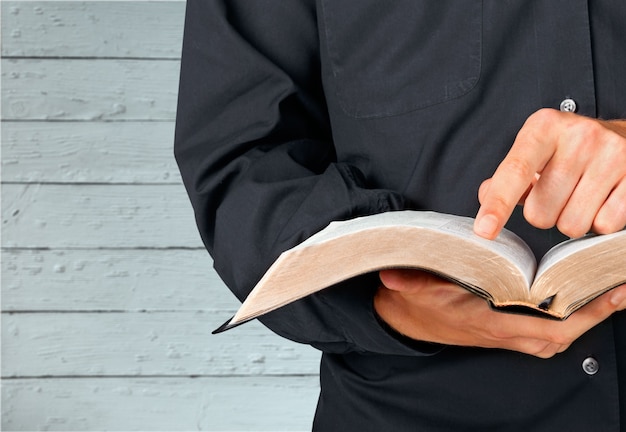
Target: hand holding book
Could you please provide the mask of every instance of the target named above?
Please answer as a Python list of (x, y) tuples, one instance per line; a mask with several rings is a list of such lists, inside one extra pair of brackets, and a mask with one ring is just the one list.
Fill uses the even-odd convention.
[[(605, 122), (550, 110), (543, 110), (530, 117), (520, 132), (511, 150), (492, 178), (481, 186), (479, 198), (482, 205), (474, 229), (478, 235), (492, 239), (498, 235), (517, 204), (524, 204), (524, 215), (530, 223), (540, 228), (548, 228), (555, 225), (566, 235), (578, 237), (591, 230), (605, 234), (618, 231), (626, 225), (626, 121)], [(386, 270), (381, 272), (382, 286), (374, 301), (379, 315), (390, 325), (409, 337), (440, 343), (511, 349), (547, 358), (564, 350), (578, 337), (616, 311), (626, 308), (626, 286), (622, 286), (595, 299), (563, 322), (546, 321), (526, 316), (503, 316), (488, 308), (479, 298), (451, 283), (425, 272), (413, 270)]]
[(513, 350), (543, 358), (548, 358), (566, 349), (581, 335), (616, 311), (626, 309), (626, 285), (617, 288), (593, 300), (564, 321), (547, 320), (520, 314), (503, 314), (492, 309), (479, 297), (455, 284), (423, 271), (407, 269), (395, 269), (380, 271), (382, 285), (377, 292), (374, 302), (378, 315), (398, 332), (413, 339), (450, 345), (467, 346)]
[(550, 317), (563, 320), (592, 300), (626, 282), (626, 230), (603, 236), (590, 236), (562, 243), (550, 250), (538, 265), (530, 248), (511, 231), (503, 230), (495, 240), (488, 240), (474, 234), (472, 228), (474, 220), (470, 218), (433, 212), (399, 211), (384, 213), (333, 223), (297, 246), (283, 253), (268, 270), (249, 295), (233, 319), (219, 330), (225, 330), (328, 287), (361, 274), (388, 269), (421, 269), (455, 283), (498, 309)]
[[(626, 283), (626, 231), (621, 231), (626, 224), (626, 121), (607, 122), (550, 110), (541, 110), (530, 117), (520, 132), (511, 150), (492, 178), (484, 183), (480, 191), (481, 206), (476, 220), (427, 212), (394, 212), (335, 223), (279, 257), (251, 293), (235, 316), (218, 331), (227, 329), (346, 279), (363, 273), (381, 270), (383, 284), (375, 300), (380, 316), (393, 327), (410, 337), (436, 342), (511, 349), (547, 358), (564, 349), (583, 333), (615, 312), (626, 308)], [(581, 238), (558, 246), (548, 253), (539, 265), (523, 241), (503, 227), (517, 203), (524, 203), (524, 215), (530, 223), (542, 229), (555, 225), (566, 235), (578, 238), (590, 229), (607, 236)], [(521, 311), (567, 321), (540, 320), (530, 316), (497, 314), (488, 308), (483, 298), (496, 309)]]

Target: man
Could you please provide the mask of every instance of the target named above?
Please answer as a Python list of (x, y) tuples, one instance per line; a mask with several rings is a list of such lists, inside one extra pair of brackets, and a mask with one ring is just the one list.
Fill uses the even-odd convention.
[[(242, 300), (277, 256), (335, 220), (400, 209), (424, 209), (477, 217), (475, 233), (493, 239), (505, 224), (528, 242), (537, 256), (567, 236), (614, 232), (626, 226), (626, 121), (626, 17), (626, 2), (619, 0), (403, 1), (216, 2), (191, 0), (187, 4), (175, 151), (196, 215), (200, 233), (221, 277)], [(315, 430), (395, 431), (512, 430), (529, 431), (626, 430), (626, 314), (626, 286), (614, 289), (562, 322), (493, 312), (483, 300), (447, 282), (417, 271), (391, 270), (352, 279), (269, 314), (261, 321), (278, 334), (322, 349), (321, 392), (314, 424)]]

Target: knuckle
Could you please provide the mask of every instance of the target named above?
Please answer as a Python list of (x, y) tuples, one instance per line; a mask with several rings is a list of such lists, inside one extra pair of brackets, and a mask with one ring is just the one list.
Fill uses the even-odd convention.
[(564, 345), (556, 344), (550, 344), (546, 349), (536, 355), (536, 357), (538, 357), (544, 359), (548, 359), (553, 357), (557, 354), (563, 352), (569, 348), (570, 344), (562, 344)]
[(626, 160), (626, 139), (623, 137), (609, 130), (610, 135), (604, 139), (605, 150), (609, 153), (609, 162), (612, 161), (614, 166), (623, 168)]
[(608, 234), (622, 230), (626, 225), (626, 196), (622, 199), (617, 193), (613, 193), (604, 203), (596, 215), (593, 221), (592, 229), (595, 233), (602, 234)]
[(576, 221), (572, 221), (568, 219), (562, 218), (558, 218), (556, 225), (559, 231), (565, 235), (571, 238), (578, 238), (584, 236), (591, 228), (591, 226), (587, 224), (583, 224), (580, 220)]
[(580, 143), (588, 143), (592, 146), (604, 137), (608, 131), (601, 123), (593, 119), (582, 116), (580, 116), (576, 122), (572, 126), (570, 130), (573, 135), (581, 137)]
[(572, 344), (576, 337), (568, 333), (564, 332), (557, 332), (549, 336), (549, 342), (557, 346), (568, 346)]
[(498, 326), (491, 326), (487, 329), (488, 337), (492, 340), (497, 341), (501, 341), (506, 340), (511, 338), (512, 336), (509, 332)]
[(555, 353), (551, 353), (551, 350), (549, 350), (551, 344), (549, 341), (541, 340), (537, 340), (527, 340), (523, 342), (519, 349), (520, 352), (538, 357), (545, 358), (551, 357)]
[(535, 175), (535, 170), (531, 165), (529, 161), (521, 157), (511, 155), (504, 160), (502, 164), (502, 169), (510, 175), (520, 179), (525, 179), (530, 178)]
[(498, 219), (503, 220), (508, 219), (508, 215), (513, 208), (517, 205), (511, 200), (505, 196), (501, 195), (495, 195), (495, 194), (490, 197), (490, 201), (483, 204), (485, 207), (489, 207), (491, 213), (495, 215)]
[(542, 359), (548, 359), (553, 357), (559, 352), (556, 350), (552, 350), (550, 351), (546, 351), (536, 354), (535, 356)]
[(567, 350), (570, 346), (571, 345), (562, 345), (557, 349), (556, 353), (561, 353)]
[[(508, 325), (503, 325), (502, 321), (498, 320), (491, 320), (487, 318), (480, 321), (483, 323), (483, 333), (487, 339), (493, 341), (497, 346), (506, 345), (514, 345), (519, 337), (519, 332), (515, 330), (515, 328)], [(493, 311), (489, 311), (490, 315), (494, 313)]]
[(548, 108), (541, 108), (530, 115), (527, 121), (527, 124), (539, 128), (543, 128), (552, 126), (558, 119), (562, 113), (554, 109)]
[(573, 139), (578, 138), (576, 141), (582, 145), (587, 144), (592, 147), (600, 140), (605, 138), (610, 131), (609, 129), (605, 127), (603, 123), (595, 119), (588, 117), (574, 114), (571, 119), (567, 124), (567, 136)]
[(571, 140), (577, 143), (577, 147), (578, 155), (589, 155), (593, 154), (599, 150), (603, 156), (603, 160), (607, 167), (611, 167), (617, 169), (624, 166), (626, 159), (626, 142), (625, 138), (610, 128), (603, 122), (593, 119), (581, 116), (579, 120), (568, 129), (568, 136), (575, 138)]
[(622, 222), (611, 218), (600, 215), (596, 217), (593, 223), (592, 229), (594, 233), (601, 234), (608, 234), (619, 231), (623, 228)]
[(589, 328), (595, 325), (604, 320), (608, 317), (614, 312), (615, 312), (616, 306), (611, 303), (611, 297), (607, 295), (604, 295), (597, 298), (585, 308), (585, 312), (588, 316), (588, 319), (590, 323)]
[(590, 152), (579, 149), (572, 149), (575, 151), (566, 151), (560, 152), (558, 157), (553, 158), (550, 162), (550, 177), (553, 184), (558, 183), (566, 179), (579, 177), (581, 169), (579, 165), (578, 161), (587, 158)]
[(536, 203), (534, 199), (528, 199), (524, 206), (523, 211), (524, 218), (533, 226), (537, 228), (543, 229), (547, 229), (552, 228), (555, 224), (555, 219), (542, 210), (546, 207), (541, 203)]

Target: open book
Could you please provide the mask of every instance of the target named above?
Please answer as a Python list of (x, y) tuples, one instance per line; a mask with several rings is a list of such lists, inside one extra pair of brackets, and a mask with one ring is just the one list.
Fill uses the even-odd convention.
[(431, 212), (411, 211), (399, 211), (378, 214), (340, 222), (334, 222), (302, 243), (282, 254), (269, 269), (251, 292), (234, 317), (214, 332), (221, 332), (325, 288), (358, 275), (388, 268), (413, 268), (428, 271), (454, 282), (486, 299), (494, 308), (526, 312), (562, 320), (596, 297), (626, 282), (626, 230), (607, 235), (590, 235), (561, 243), (550, 250), (538, 264), (530, 248), (514, 233), (504, 229), (495, 240), (483, 239), (473, 233), (473, 218)]

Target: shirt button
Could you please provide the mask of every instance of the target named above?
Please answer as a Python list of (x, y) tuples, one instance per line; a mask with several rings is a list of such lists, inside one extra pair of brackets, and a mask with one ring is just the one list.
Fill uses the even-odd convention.
[(599, 370), (599, 365), (598, 361), (594, 358), (592, 357), (588, 357), (583, 361), (582, 365), (583, 371), (589, 375), (595, 375)]
[(565, 98), (560, 104), (560, 111), (565, 112), (576, 112), (577, 108), (577, 104), (574, 100), (570, 98)]

